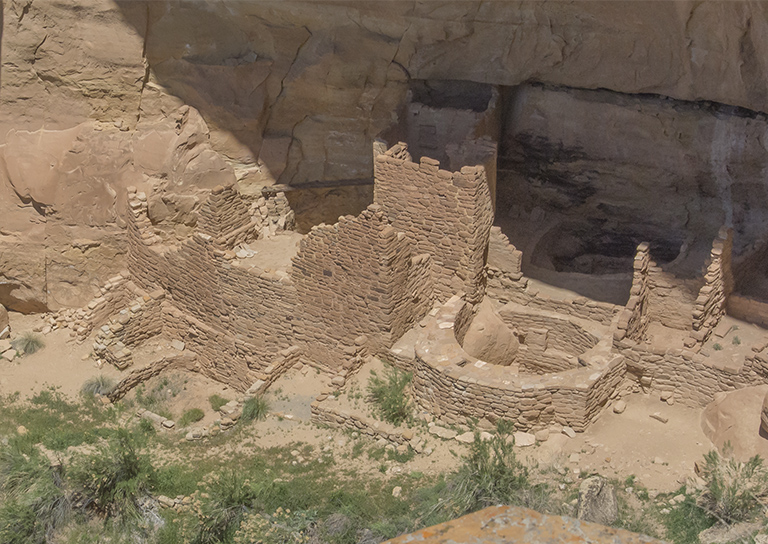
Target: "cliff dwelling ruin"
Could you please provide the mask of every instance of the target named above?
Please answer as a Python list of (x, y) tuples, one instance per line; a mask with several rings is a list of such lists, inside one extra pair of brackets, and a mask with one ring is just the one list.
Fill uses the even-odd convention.
[[(406, 393), (426, 436), (468, 444), (506, 421), (531, 445), (588, 434), (632, 403), (688, 410), (696, 422), (695, 450), (734, 442), (739, 456), (768, 455), (768, 106), (763, 61), (768, 55), (768, 17), (761, 3), (611, 2), (336, 2), (80, 0), (76, 3), (0, 0), (0, 365), (0, 399), (12, 393), (19, 323), (60, 343), (69, 368), (106, 369), (118, 382), (101, 400), (105, 406), (130, 398), (152, 381), (176, 371), (225, 389), (235, 397), (179, 440), (199, 442), (234, 427), (243, 403), (301, 379), (313, 383), (291, 402), (307, 426), (360, 435), (394, 451), (424, 453), (426, 441), (407, 426), (384, 424), (354, 402), (363, 381), (392, 366), (410, 379)], [(693, 470), (688, 458), (673, 469), (676, 476)], [(652, 421), (667, 425), (668, 417), (650, 409)], [(155, 413), (158, 429), (176, 425)]]
[[(537, 144), (509, 133), (520, 126), (502, 112), (524, 108), (540, 94), (560, 91), (534, 86), (507, 89), (459, 81), (415, 81), (399, 119), (373, 143), (373, 202), (357, 215), (345, 215), (332, 225), (321, 223), (302, 233), (288, 196), (301, 188), (265, 186), (261, 192), (245, 192), (232, 182), (186, 198), (156, 185), (150, 193), (128, 186), (124, 210), (127, 270), (109, 280), (82, 312), (74, 331), (83, 341), (95, 330), (94, 354), (130, 374), (110, 396), (115, 400), (139, 383), (172, 367), (193, 370), (242, 391), (261, 392), (298, 361), (326, 373), (338, 389), (373, 355), (414, 374), (413, 395), (419, 406), (447, 424), (465, 424), (474, 420), (511, 420), (519, 430), (541, 430), (557, 424), (583, 432), (615, 398), (637, 386), (691, 406), (705, 405), (716, 393), (763, 383), (766, 373), (765, 348), (748, 346), (728, 362), (709, 356), (711, 346), (724, 336), (721, 321), (727, 313), (762, 325), (767, 304), (736, 292), (733, 227), (699, 231), (666, 231), (657, 238), (665, 207), (639, 221), (601, 205), (575, 219), (572, 205), (548, 202), (543, 183), (529, 172)], [(147, 339), (160, 335), (187, 347), (182, 355), (158, 360), (136, 369), (131, 354)], [(179, 110), (176, 131), (190, 139), (202, 139), (203, 122), (192, 108)], [(326, 401), (312, 403), (313, 418), (328, 423), (340, 419)], [(558, 198), (585, 202), (598, 187), (559, 192)], [(563, 174), (542, 171), (560, 183), (579, 184)], [(556, 150), (553, 157), (566, 164), (577, 159)], [(184, 213), (185, 198), (200, 202)]]

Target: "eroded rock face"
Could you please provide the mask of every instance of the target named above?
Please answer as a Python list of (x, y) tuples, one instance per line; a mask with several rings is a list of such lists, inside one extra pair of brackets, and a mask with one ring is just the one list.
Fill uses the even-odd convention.
[(132, 131), (125, 131), (96, 122), (88, 121), (66, 130), (11, 130), (0, 150), (0, 208), (4, 218), (0, 240), (0, 302), (10, 309), (23, 312), (37, 312), (67, 306), (81, 306), (95, 296), (102, 281), (123, 269), (126, 245), (122, 215), (125, 210), (126, 187), (134, 186), (152, 195), (152, 218), (155, 223), (169, 222), (194, 226), (200, 194), (218, 185), (230, 185), (236, 181), (232, 169), (211, 146), (207, 126), (196, 110), (184, 105), (166, 118)]
[(81, 0), (74, 4), (12, 0), (4, 3), (2, 106), (0, 135), (11, 129), (70, 128), (88, 117), (132, 130), (149, 117), (161, 117), (185, 103), (198, 108), (210, 126), (214, 148), (239, 165), (241, 175), (254, 183), (278, 176), (282, 181), (351, 178), (370, 174), (370, 139), (389, 125), (406, 92), (408, 79), (457, 79), (511, 86), (530, 80), (582, 88), (605, 88), (624, 93), (654, 93), (686, 100), (706, 99), (763, 111), (768, 108), (762, 63), (768, 49), (768, 20), (763, 3), (669, 3), (637, 2), (619, 7), (611, 2), (563, 3), (496, 2), (335, 2), (198, 2), (190, 3)]
[(491, 300), (486, 298), (479, 304), (479, 309), (466, 333), (463, 346), (464, 350), (472, 356), (492, 364), (507, 366), (513, 363), (519, 346), (519, 340), (494, 310)]
[[(284, 2), (79, 0), (75, 2), (5, 0), (3, 8), (0, 91), (0, 209), (4, 221), (0, 237), (0, 300), (15, 310), (37, 311), (85, 302), (102, 278), (122, 268), (121, 193), (128, 184), (146, 191), (157, 187), (151, 201), (152, 221), (195, 225), (196, 192), (235, 178), (246, 188), (278, 183), (369, 178), (372, 171), (371, 141), (397, 120), (413, 80), (461, 80), (510, 87), (529, 81), (587, 89), (602, 88), (621, 93), (654, 93), (683, 100), (708, 100), (768, 112), (768, 103), (762, 59), (768, 57), (768, 19), (764, 3), (633, 2), (620, 7), (612, 2), (563, 3), (515, 2)], [(305, 231), (313, 221), (332, 221), (338, 213), (357, 213), (370, 203), (370, 190), (346, 187), (322, 193), (329, 207), (296, 197), (295, 206), (308, 208), (296, 218)], [(757, 233), (763, 225), (762, 211), (734, 210), (734, 217)], [(702, 205), (702, 215), (716, 208), (719, 193)], [(646, 182), (633, 187), (632, 195), (657, 186)], [(741, 198), (747, 203), (754, 194), (751, 187)], [(745, 158), (728, 155), (721, 162)]]

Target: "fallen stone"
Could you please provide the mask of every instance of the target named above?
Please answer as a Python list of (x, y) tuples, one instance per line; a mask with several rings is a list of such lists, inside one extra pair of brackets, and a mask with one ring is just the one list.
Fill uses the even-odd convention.
[(171, 347), (176, 350), (181, 351), (185, 350), (185, 343), (181, 341), (176, 339), (171, 342)]
[(517, 431), (513, 434), (514, 438), (514, 442), (515, 446), (522, 447), (529, 447), (535, 445), (536, 441), (535, 435), (530, 433)]
[(27, 428), (25, 426), (21, 425), (17, 427), (17, 434), (22, 435), (22, 436), (27, 434), (28, 432)]
[(564, 434), (570, 438), (575, 438), (576, 434), (574, 430), (570, 427), (568, 426), (564, 426), (562, 430), (562, 434)]
[(392, 496), (397, 498), (401, 496), (402, 488), (401, 486), (397, 486), (393, 488), (392, 492)]
[(465, 433), (457, 435), (454, 439), (465, 444), (470, 444), (474, 442), (474, 433), (472, 432), (465, 432)]
[(543, 429), (538, 431), (534, 434), (536, 441), (540, 442), (544, 442), (548, 440), (549, 438), (549, 433), (550, 435), (549, 429)]
[(175, 500), (163, 495), (159, 495), (157, 498), (157, 501), (160, 506), (166, 508), (171, 508), (175, 506)]
[(433, 425), (433, 426), (429, 428), (429, 433), (439, 437), (443, 439), (448, 440), (452, 439), (456, 437), (458, 433), (454, 430), (445, 428), (437, 425)]
[(4, 352), (3, 352), (2, 356), (9, 361), (13, 361), (16, 357), (16, 351), (15, 349), (11, 349)]
[(648, 416), (662, 423), (666, 424), (669, 420), (667, 417), (663, 416), (660, 413), (656, 412)]
[(625, 401), (623, 400), (619, 400), (614, 404), (613, 408), (613, 412), (617, 414), (622, 414), (626, 409), (627, 405)]
[(171, 420), (167, 419), (162, 422), (162, 425), (164, 428), (171, 429), (175, 427), (175, 422)]

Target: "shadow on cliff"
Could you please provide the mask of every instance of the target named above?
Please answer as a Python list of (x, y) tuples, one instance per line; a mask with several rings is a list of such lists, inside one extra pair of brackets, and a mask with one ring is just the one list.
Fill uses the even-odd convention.
[[(282, 92), (282, 80), (291, 63), (284, 62), (293, 49), (297, 51), (303, 40), (301, 27), (297, 29), (296, 43), (277, 44), (267, 25), (260, 21), (248, 23), (255, 28), (254, 35), (248, 35), (235, 17), (221, 17), (204, 3), (185, 3), (126, 0), (115, 0), (126, 22), (144, 39), (143, 55), (148, 66), (148, 72), (142, 92), (142, 114), (151, 117), (168, 110), (174, 97), (198, 110), (209, 125), (216, 148), (236, 164), (254, 164), (258, 158), (277, 178), (284, 168), (291, 137), (290, 132), (271, 136), (284, 139), (282, 148), (275, 150), (270, 146), (262, 152), (264, 137), (277, 96)], [(170, 97), (155, 91), (158, 84)]]

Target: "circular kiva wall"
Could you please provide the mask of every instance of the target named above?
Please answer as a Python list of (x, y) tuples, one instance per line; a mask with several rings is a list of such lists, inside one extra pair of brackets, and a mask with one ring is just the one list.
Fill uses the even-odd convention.
[[(596, 417), (626, 373), (623, 357), (595, 345), (599, 339), (595, 331), (590, 331), (568, 318), (550, 312), (532, 311), (524, 307), (506, 306), (498, 312), (502, 319), (516, 329), (523, 338), (515, 357), (522, 372), (517, 372), (514, 367), (487, 363), (468, 354), (461, 345), (473, 315), (473, 308), (456, 295), (425, 323), (415, 344), (413, 390), (417, 403), (447, 423), (464, 423), (470, 418), (512, 421), (519, 430), (537, 429), (559, 424), (581, 431)], [(546, 330), (545, 348), (535, 353), (530, 351), (529, 338), (533, 330)], [(559, 352), (558, 361), (568, 361), (567, 368), (552, 367), (547, 357), (540, 357), (548, 351)], [(577, 356), (572, 352), (587, 349)]]

